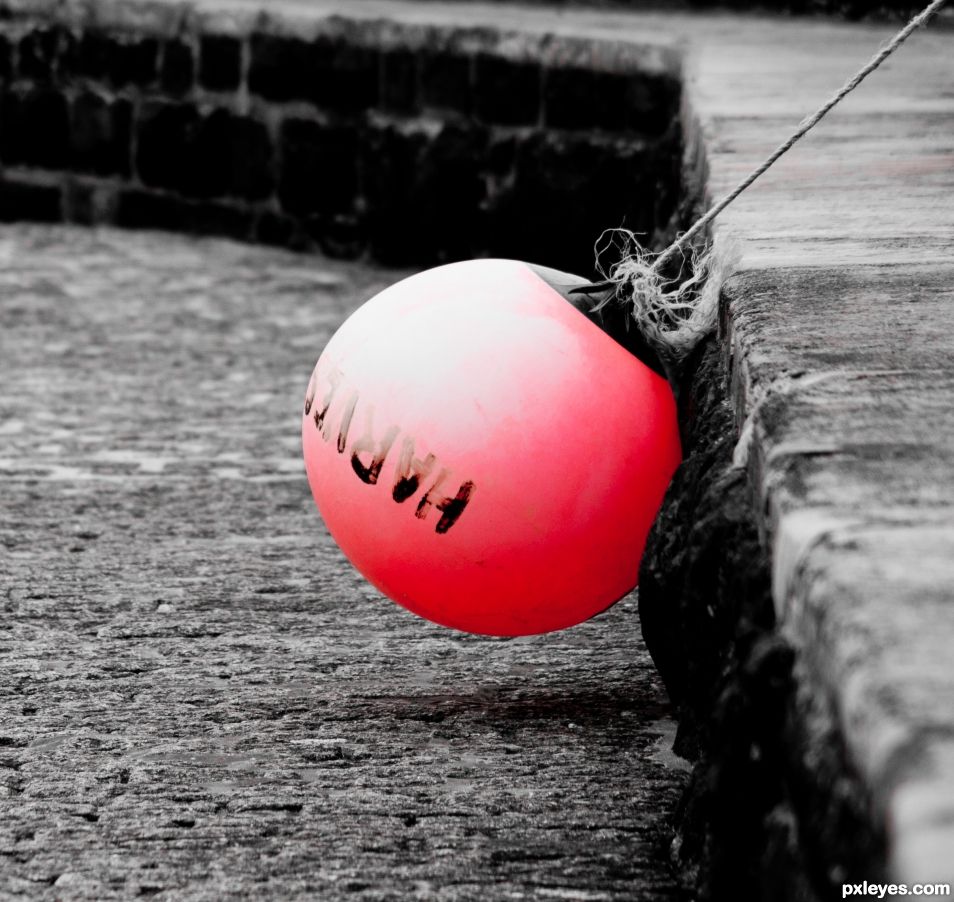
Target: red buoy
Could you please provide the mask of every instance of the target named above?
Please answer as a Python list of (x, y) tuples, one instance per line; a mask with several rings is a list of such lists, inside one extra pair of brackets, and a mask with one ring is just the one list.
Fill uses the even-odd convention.
[(540, 633), (572, 626), (599, 613), (634, 588), (645, 539), (681, 455), (674, 400), (668, 383), (575, 309), (527, 264), (508, 260), (480, 260), (442, 266), (405, 279), (370, 299), (342, 325), (322, 352), (308, 386), (303, 417), (303, 450), (310, 487), (328, 530), (357, 569), (383, 593), (420, 616), (459, 630), (504, 636)]

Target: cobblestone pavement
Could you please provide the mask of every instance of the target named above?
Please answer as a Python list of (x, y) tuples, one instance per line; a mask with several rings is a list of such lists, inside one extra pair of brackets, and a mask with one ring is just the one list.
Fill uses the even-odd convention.
[(326, 338), (347, 312), (397, 274), (224, 242), (154, 234), (20, 226), (0, 231), (0, 593), (3, 606), (0, 661), (0, 894), (4, 898), (110, 898), (683, 899), (667, 869), (665, 824), (687, 775), (668, 751), (673, 729), (662, 692), (642, 644), (631, 599), (591, 623), (560, 634), (506, 641), (459, 634), (424, 623), (377, 595), (347, 564), (325, 533), (308, 491), (299, 453), (299, 409), (308, 375)]

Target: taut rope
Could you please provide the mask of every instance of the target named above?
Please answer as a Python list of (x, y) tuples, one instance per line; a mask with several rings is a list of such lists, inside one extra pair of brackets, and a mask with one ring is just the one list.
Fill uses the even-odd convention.
[(713, 327), (716, 319), (719, 285), (730, 267), (730, 260), (721, 260), (714, 264), (708, 252), (693, 258), (693, 272), (689, 279), (667, 291), (669, 281), (661, 275), (662, 266), (676, 253), (691, 246), (690, 242), (819, 122), (826, 114), (859, 86), (862, 81), (892, 55), (913, 32), (931, 19), (944, 4), (946, 0), (932, 0), (924, 10), (914, 17), (837, 91), (815, 111), (804, 119), (782, 144), (687, 230), (659, 254), (644, 249), (627, 229), (611, 229), (603, 234), (623, 235), (624, 257), (611, 267), (605, 281), (572, 291), (599, 297), (598, 308), (615, 298), (631, 303), (634, 318), (646, 339), (668, 364), (678, 364)]

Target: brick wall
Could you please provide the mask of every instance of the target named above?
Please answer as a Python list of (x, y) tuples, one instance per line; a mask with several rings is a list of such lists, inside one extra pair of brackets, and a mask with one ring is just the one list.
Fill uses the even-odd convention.
[(336, 18), (296, 23), (261, 14), (207, 15), (183, 7), (22, 2), (0, 9), (0, 220), (29, 219), (196, 231), (352, 257), (367, 255), (387, 264), (426, 264), (487, 254), (518, 257), (589, 273), (594, 241), (605, 227), (621, 225), (649, 234), (672, 217), (678, 194), (678, 59), (645, 58), (636, 47), (470, 30), (419, 28)]

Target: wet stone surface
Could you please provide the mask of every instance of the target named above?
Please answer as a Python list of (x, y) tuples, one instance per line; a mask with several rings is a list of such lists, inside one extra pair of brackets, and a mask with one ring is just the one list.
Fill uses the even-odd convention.
[(459, 634), (422, 622), (376, 594), (343, 560), (314, 511), (300, 459), (299, 410), (308, 375), (325, 340), (350, 309), (397, 277), (394, 273), (217, 241), (36, 226), (0, 230), (0, 884), (5, 898), (110, 899), (344, 898), (363, 899), (683, 899), (667, 867), (667, 821), (687, 776), (669, 750), (674, 732), (663, 692), (642, 644), (633, 599), (581, 627), (556, 635), (504, 641)]

